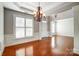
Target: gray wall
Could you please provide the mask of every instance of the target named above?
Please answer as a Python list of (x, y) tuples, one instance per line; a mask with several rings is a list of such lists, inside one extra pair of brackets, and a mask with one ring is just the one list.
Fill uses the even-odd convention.
[(2, 55), (4, 48), (4, 9), (2, 4), (0, 2), (0, 55)]
[[(67, 39), (65, 40), (65, 39), (58, 39), (58, 40), (56, 40), (56, 47), (54, 47), (59, 49), (59, 51), (62, 51), (65, 50), (66, 48), (71, 48), (72, 49), (73, 48), (73, 38), (72, 38), (73, 36), (69, 36), (73, 34), (74, 35), (74, 21), (72, 19), (71, 20), (69, 18), (74, 18), (74, 15), (73, 15), (73, 10), (71, 9), (70, 10), (66, 10), (66, 11), (57, 14), (57, 18), (56, 19), (54, 18), (54, 15), (52, 15), (52, 20), (56, 20), (56, 35), (60, 35), (60, 36), (66, 36)], [(64, 35), (61, 34), (64, 33)], [(67, 44), (67, 42), (69, 43)], [(73, 26), (71, 27), (71, 26)], [(73, 30), (71, 31), (71, 30)], [(71, 34), (69, 35), (69, 34)], [(57, 38), (59, 38), (57, 37)], [(67, 37), (69, 37), (67, 38)], [(70, 22), (71, 22), (71, 23)], [(64, 30), (64, 31), (63, 31)], [(68, 39), (69, 38), (69, 39)], [(67, 45), (67, 46), (66, 46)]]
[(20, 12), (15, 11), (8, 9), (5, 8), (4, 10), (4, 14), (5, 18), (4, 16), (5, 22), (5, 34), (13, 34), (13, 29), (14, 21), (16, 20), (13, 20), (15, 15), (18, 16), (29, 18), (33, 18), (31, 15), (22, 13)]
[(74, 18), (73, 17), (71, 18), (64, 19), (58, 20), (56, 21), (57, 25), (56, 27), (57, 29), (57, 35), (65, 36), (74, 37)]
[[(55, 34), (57, 33), (57, 21), (60, 21), (58, 20), (63, 21), (64, 19), (73, 18), (74, 17), (73, 12), (73, 10), (71, 9), (69, 10), (67, 10), (57, 14), (53, 14), (50, 21), (53, 21), (54, 21), (56, 25), (56, 30), (55, 28), (56, 33)], [(55, 15), (57, 15), (57, 17), (55, 19)], [(49, 28), (50, 26), (50, 22), (49, 23)], [(59, 31), (61, 29), (60, 27)], [(49, 30), (51, 33), (50, 29)], [(55, 22), (55, 20), (56, 20), (56, 21)], [(63, 27), (63, 29), (64, 29), (64, 28)]]
[[(5, 33), (4, 31), (5, 35), (5, 45), (7, 46), (21, 43), (22, 41), (22, 43), (26, 42), (30, 40), (37, 40), (39, 39), (39, 34), (40, 30), (39, 29), (39, 25), (40, 23), (34, 20), (34, 37), (29, 39), (28, 38), (22, 39), (17, 39), (15, 38), (14, 27), (13, 29), (15, 22), (14, 24), (14, 19), (13, 19), (15, 15), (18, 16), (30, 18), (34, 19), (33, 18), (33, 16), (28, 14), (23, 13), (12, 10), (5, 8), (4, 12), (4, 16), (5, 20), (4, 18), (5, 22), (4, 20), (5, 25), (4, 23), (5, 27), (4, 25), (5, 31), (4, 29)], [(47, 19), (48, 20), (47, 23), (47, 29), (46, 29), (48, 33), (50, 29), (48, 29), (50, 25), (50, 21), (49, 23), (50, 18), (48, 16)], [(36, 39), (36, 38), (37, 38), (38, 39)]]
[(55, 19), (60, 20), (70, 18), (71, 18), (75, 15), (73, 15), (73, 11), (72, 8), (70, 9), (65, 11), (57, 14), (57, 18)]
[[(5, 30), (4, 29), (5, 37), (5, 44), (6, 46), (18, 43), (18, 42), (22, 42), (30, 40), (26, 38), (24, 39), (19, 39), (19, 40), (15, 38), (15, 36), (14, 29), (15, 31), (14, 26), (15, 23), (14, 22), (14, 17), (15, 15), (18, 16), (29, 18), (33, 19), (33, 16), (28, 14), (23, 13), (16, 11), (5, 8), (4, 11), (4, 24), (5, 22), (4, 26)], [(34, 22), (34, 36), (36, 36), (39, 31), (39, 25), (35, 20)]]

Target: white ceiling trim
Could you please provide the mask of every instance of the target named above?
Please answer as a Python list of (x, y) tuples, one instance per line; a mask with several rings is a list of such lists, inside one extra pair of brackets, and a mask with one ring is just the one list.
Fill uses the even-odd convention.
[[(38, 2), (3, 2), (4, 7), (18, 11), (30, 14), (33, 14), (34, 10), (37, 9), (38, 5)], [(53, 13), (56, 13), (62, 11), (62, 8), (64, 10), (65, 9), (69, 7), (69, 6), (72, 2), (41, 2), (40, 5), (42, 7), (44, 14), (45, 12), (47, 16), (47, 14), (50, 15)], [(72, 6), (74, 6), (73, 4)], [(76, 3), (77, 2), (75, 2), (75, 3)], [(73, 3), (74, 3), (74, 2), (73, 2)]]

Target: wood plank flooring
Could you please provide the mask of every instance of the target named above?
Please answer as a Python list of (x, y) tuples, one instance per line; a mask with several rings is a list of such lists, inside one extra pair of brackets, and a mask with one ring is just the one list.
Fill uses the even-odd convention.
[[(56, 44), (57, 45), (58, 44), (59, 46), (57, 46), (57, 48), (54, 47), (52, 47), (51, 43), (52, 43), (52, 37), (45, 37), (45, 38), (42, 38), (42, 40), (36, 40), (36, 41), (32, 41), (27, 43), (19, 44), (18, 45), (10, 46), (5, 48), (4, 52), (3, 52), (3, 56), (20, 56), (21, 55), (21, 56), (79, 56), (78, 54), (74, 54), (73, 52), (66, 51), (63, 48), (61, 49), (61, 45), (59, 45), (59, 43)], [(73, 39), (73, 38), (67, 38), (67, 37), (57, 36), (55, 39), (57, 41), (57, 40), (60, 40), (61, 41), (62, 38), (64, 40), (64, 39)], [(66, 49), (66, 47), (71, 47), (73, 49), (73, 41), (70, 41), (69, 43), (72, 44), (71, 46), (66, 45), (66, 42), (64, 43), (65, 47), (64, 47)], [(61, 49), (62, 51), (58, 50)], [(66, 40), (65, 41), (66, 41)], [(71, 42), (71, 43), (70, 42)]]

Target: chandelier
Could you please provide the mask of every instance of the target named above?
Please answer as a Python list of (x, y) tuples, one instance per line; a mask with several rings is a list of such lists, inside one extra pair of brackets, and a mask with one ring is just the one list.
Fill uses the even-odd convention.
[(44, 15), (42, 8), (40, 6), (40, 1), (39, 3), (39, 7), (38, 5), (37, 10), (34, 11), (34, 20), (37, 20), (35, 21), (40, 22), (42, 19), (42, 17), (45, 17), (45, 13)]

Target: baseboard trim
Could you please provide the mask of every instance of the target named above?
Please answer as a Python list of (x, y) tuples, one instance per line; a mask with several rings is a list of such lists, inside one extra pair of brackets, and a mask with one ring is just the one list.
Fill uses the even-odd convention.
[(5, 46), (1, 52), (0, 51), (0, 56), (2, 56), (2, 55), (4, 51)]
[(74, 38), (74, 36), (69, 36), (61, 35), (57, 35), (55, 36), (60, 36), (67, 37)]
[(73, 51), (75, 54), (79, 54), (79, 49), (75, 49), (74, 47)]
[(18, 42), (10, 44), (5, 45), (5, 47), (7, 47), (19, 44), (26, 43), (31, 41), (40, 40), (38, 39), (31, 39), (33, 40), (28, 40), (20, 42)]

